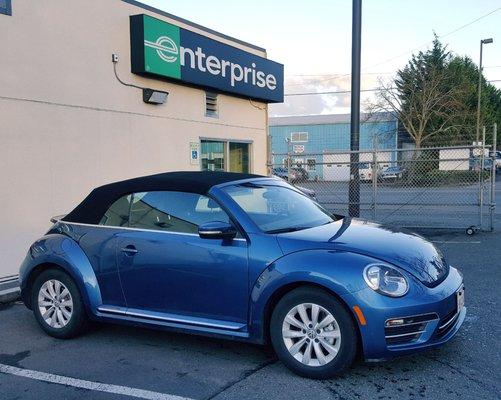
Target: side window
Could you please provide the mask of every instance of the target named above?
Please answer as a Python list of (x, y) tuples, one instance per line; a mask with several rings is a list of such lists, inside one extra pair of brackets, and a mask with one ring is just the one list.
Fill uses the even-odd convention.
[(129, 218), (129, 214), (131, 202), (131, 195), (127, 195), (122, 197), (114, 202), (111, 206), (106, 212), (103, 216), (100, 221), (100, 225), (124, 227), (128, 226)]
[(12, 15), (12, 11), (11, 0), (0, 0), (0, 14), (11, 15)]
[(132, 200), (129, 226), (133, 228), (158, 230), (162, 230), (172, 232), (198, 234), (198, 226), (206, 222), (215, 221), (220, 221), (229, 222), (229, 218), (214, 200), (202, 195), (192, 193), (160, 191), (151, 192), (135, 193)]

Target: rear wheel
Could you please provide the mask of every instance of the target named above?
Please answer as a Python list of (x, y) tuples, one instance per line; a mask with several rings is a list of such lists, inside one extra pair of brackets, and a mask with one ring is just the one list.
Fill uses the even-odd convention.
[(298, 374), (310, 378), (323, 379), (338, 375), (351, 366), (356, 356), (358, 339), (355, 325), (350, 315), (343, 305), (333, 296), (319, 289), (309, 287), (296, 289), (283, 297), (273, 311), (270, 327), (273, 346), (280, 360), (289, 368)]
[(32, 297), (31, 302), (34, 314), (37, 321), (43, 330), (51, 336), (59, 338), (70, 338), (82, 333), (87, 326), (87, 318), (81, 296), (77, 287), (72, 278), (64, 272), (54, 269), (50, 269), (41, 273), (34, 282), (32, 289)]

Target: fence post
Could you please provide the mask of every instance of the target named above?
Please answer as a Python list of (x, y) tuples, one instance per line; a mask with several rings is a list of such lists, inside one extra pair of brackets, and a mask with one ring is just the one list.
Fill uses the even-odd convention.
[(494, 230), (494, 214), (496, 206), (495, 195), (496, 172), (497, 166), (496, 167), (497, 157), (497, 125), (498, 124), (494, 123), (493, 130), (493, 141), (492, 154), (491, 177), (490, 200), (489, 210), (490, 212), (490, 231), (493, 232)]
[(287, 178), (289, 183), (291, 183), (291, 142), (289, 138), (286, 139), (287, 145)]
[(479, 229), (482, 230), (483, 228), (483, 212), (484, 192), (483, 194), (484, 185), (483, 174), (484, 170), (485, 148), (485, 143), (486, 129), (483, 125), (482, 141), (481, 148), (479, 177)]
[(376, 206), (377, 208), (377, 174), (378, 170), (377, 161), (377, 147), (378, 149), (377, 137), (378, 136), (374, 135), (373, 140), (373, 148), (372, 171), (372, 200), (373, 217), (373, 221), (376, 221), (377, 215)]

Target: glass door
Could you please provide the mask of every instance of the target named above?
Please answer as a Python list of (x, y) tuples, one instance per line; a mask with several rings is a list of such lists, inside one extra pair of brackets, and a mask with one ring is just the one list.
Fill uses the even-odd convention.
[(230, 142), (229, 145), (229, 167), (230, 172), (249, 173), (250, 169), (250, 162), (249, 151), (250, 143), (236, 143)]

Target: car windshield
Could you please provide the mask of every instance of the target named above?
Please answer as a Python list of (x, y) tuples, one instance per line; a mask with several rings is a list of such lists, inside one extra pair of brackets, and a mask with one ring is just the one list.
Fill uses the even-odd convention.
[(279, 233), (290, 232), (314, 227), (330, 223), (334, 221), (334, 219), (329, 212), (306, 196), (290, 188), (282, 186), (257, 184), (253, 183), (244, 183), (244, 184), (228, 186), (223, 189), (249, 216), (258, 227), (263, 231), (267, 233)]

